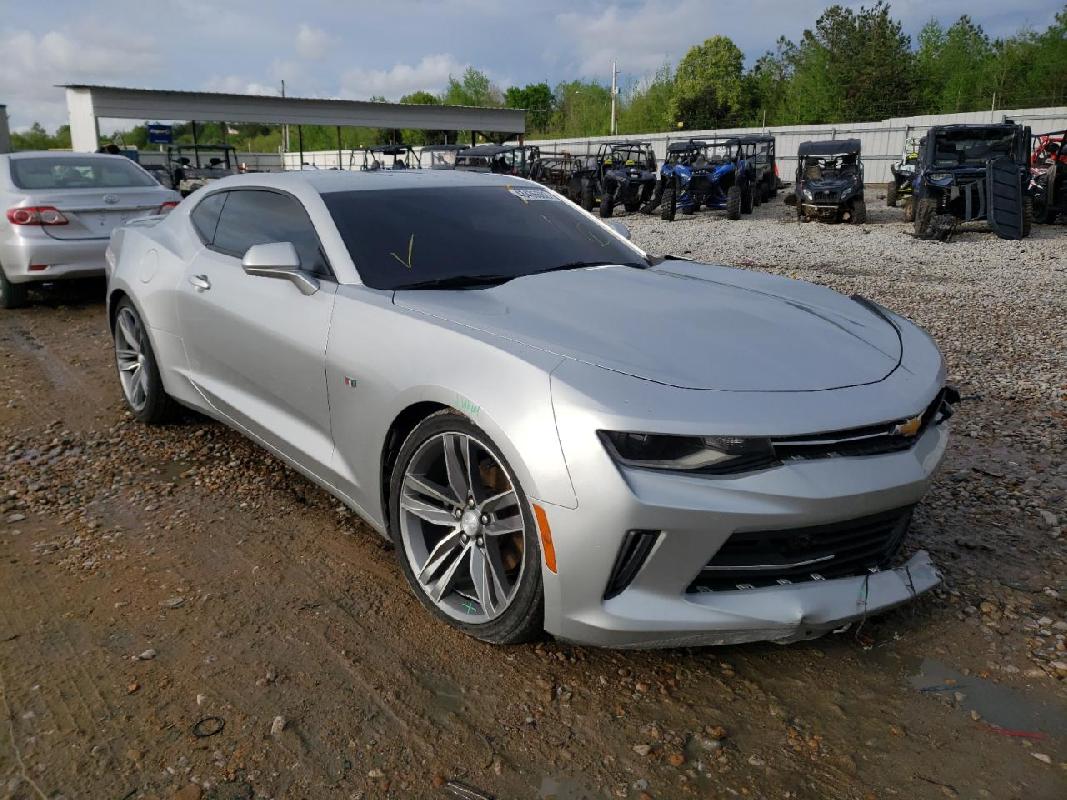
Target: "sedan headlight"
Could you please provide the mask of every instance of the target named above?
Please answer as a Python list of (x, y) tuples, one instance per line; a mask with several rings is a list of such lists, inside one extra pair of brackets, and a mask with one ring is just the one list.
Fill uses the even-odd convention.
[(776, 459), (770, 439), (754, 437), (750, 438), (722, 436), (684, 436), (631, 432), (601, 431), (600, 435), (608, 451), (619, 463), (629, 466), (651, 469), (694, 472), (710, 474), (727, 474), (751, 470), (773, 465)]

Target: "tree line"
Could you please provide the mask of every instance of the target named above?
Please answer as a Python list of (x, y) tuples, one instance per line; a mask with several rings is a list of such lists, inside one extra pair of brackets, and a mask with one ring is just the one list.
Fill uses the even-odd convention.
[[(856, 9), (830, 5), (796, 42), (783, 37), (747, 69), (740, 48), (727, 36), (715, 36), (690, 48), (677, 64), (664, 64), (654, 75), (630, 85), (618, 98), (618, 130), (621, 135), (675, 130), (868, 121), (893, 117), (1067, 104), (1067, 4), (1043, 32), (1024, 27), (1009, 37), (993, 38), (966, 14), (947, 27), (932, 18), (912, 41), (885, 1), (879, 0), (873, 6)], [(611, 97), (609, 86), (590, 80), (563, 81), (552, 87), (546, 82), (499, 88), (483, 72), (470, 66), (460, 77), (451, 77), (444, 92), (417, 91), (399, 98), (405, 103), (525, 108), (528, 138), (566, 138), (609, 134)], [(321, 126), (301, 126), (303, 150), (349, 149), (379, 143), (427, 144), (446, 141), (455, 132), (342, 128), (341, 132)], [(243, 151), (276, 151), (282, 143), (281, 126), (200, 123), (200, 142), (226, 140)], [(11, 134), (16, 150), (71, 146), (67, 125), (50, 135), (36, 122), (28, 132)], [(143, 125), (111, 137), (128, 146), (149, 147)], [(191, 125), (176, 125), (177, 142), (191, 142)], [(297, 130), (290, 125), (290, 150), (298, 149)]]

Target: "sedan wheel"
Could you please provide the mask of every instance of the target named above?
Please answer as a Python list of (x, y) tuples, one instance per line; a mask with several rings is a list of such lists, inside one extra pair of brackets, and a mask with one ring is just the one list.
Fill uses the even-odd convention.
[(499, 643), (525, 641), (540, 632), (543, 622), (540, 554), (528, 502), (500, 452), (478, 428), (456, 413), (441, 413), (426, 419), (407, 439), (393, 471), (391, 512), (392, 532), (406, 577), (423, 603), (437, 615), (478, 639)]
[(142, 321), (136, 309), (129, 300), (125, 299), (119, 303), (114, 322), (114, 338), (117, 369), (124, 396), (131, 411), (138, 420), (152, 424), (162, 423), (172, 418), (176, 410), (176, 404), (166, 393), (159, 375), (158, 366)]

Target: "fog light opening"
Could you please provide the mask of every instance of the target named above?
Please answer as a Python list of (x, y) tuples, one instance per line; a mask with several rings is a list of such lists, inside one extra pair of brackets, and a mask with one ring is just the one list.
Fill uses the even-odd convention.
[(659, 538), (662, 531), (652, 530), (629, 530), (625, 534), (603, 596), (606, 601), (622, 593), (632, 582), (640, 571)]

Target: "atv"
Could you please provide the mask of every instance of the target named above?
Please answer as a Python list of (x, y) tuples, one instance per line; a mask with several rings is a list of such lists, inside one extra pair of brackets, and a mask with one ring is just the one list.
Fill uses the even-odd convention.
[(531, 180), (538, 182), (566, 197), (576, 204), (581, 204), (584, 187), (592, 170), (589, 157), (577, 157), (567, 152), (550, 152), (540, 151), (531, 166), (529, 176)]
[(756, 205), (769, 201), (777, 196), (779, 180), (775, 154), (776, 141), (774, 136), (757, 134), (741, 137), (746, 150), (746, 163), (750, 174), (753, 191), (753, 200)]
[(889, 167), (893, 177), (886, 185), (886, 207), (895, 207), (899, 201), (903, 201), (905, 221), (910, 223), (914, 218), (913, 181), (922, 140), (918, 137), (906, 137), (903, 151), (900, 160)]
[(728, 219), (737, 220), (743, 214), (751, 213), (753, 208), (753, 191), (748, 172), (743, 143), (738, 137), (705, 140), (688, 140), (668, 145), (667, 158), (661, 168), (658, 197), (654, 197), (650, 211), (659, 204), (661, 219), (673, 221), (678, 210), (687, 215), (693, 214), (703, 206), (709, 209), (725, 210)]
[(601, 218), (610, 218), (619, 203), (629, 212), (634, 212), (651, 200), (656, 188), (656, 160), (651, 143), (642, 141), (620, 141), (601, 144), (583, 176), (580, 204), (588, 212), (599, 206)]
[(1030, 193), (1033, 199), (1035, 221), (1051, 225), (1059, 214), (1067, 217), (1067, 129), (1039, 135), (1035, 137), (1030, 169), (1031, 174)]
[(914, 182), (915, 213), (914, 229), (916, 237), (948, 240), (958, 222), (987, 220), (995, 235), (1005, 239), (1020, 239), (1029, 235), (1033, 216), (1033, 199), (1026, 193), (1030, 183), (1030, 129), (1010, 122), (996, 124), (967, 124), (935, 126), (928, 130), (917, 165)]
[(533, 146), (484, 144), (466, 149), (457, 154), (454, 168), (459, 171), (465, 171), (511, 175), (522, 177), (529, 177), (531, 168), (539, 153), (539, 147)]
[(786, 203), (796, 206), (798, 221), (819, 220), (862, 224), (866, 222), (861, 145), (859, 139), (805, 141), (798, 146), (796, 180), (794, 193), (786, 197)]
[(172, 145), (167, 148), (167, 169), (169, 186), (178, 191), (184, 197), (211, 182), (237, 173), (237, 163), (235, 147), (227, 144), (198, 144), (194, 145)]

